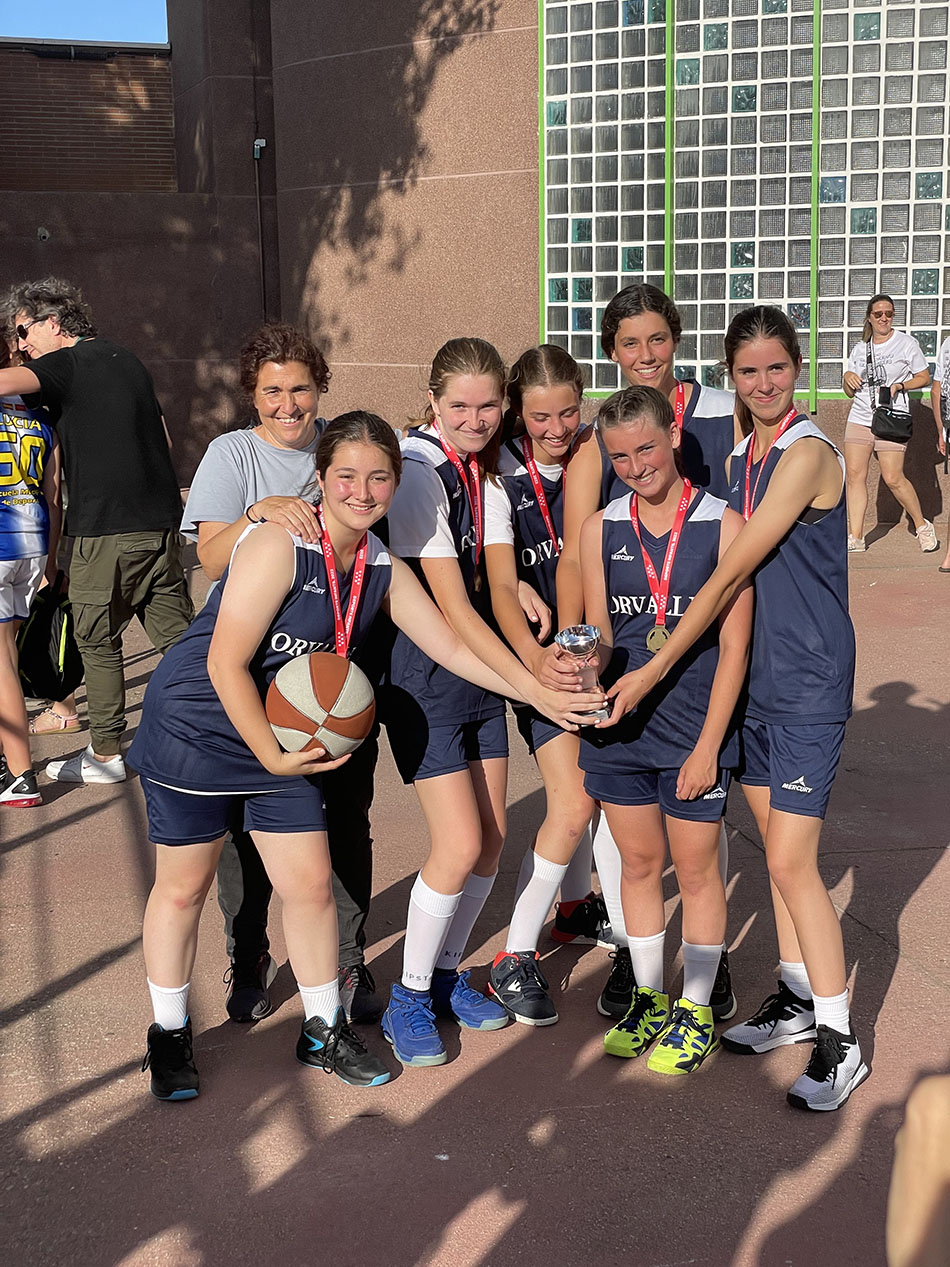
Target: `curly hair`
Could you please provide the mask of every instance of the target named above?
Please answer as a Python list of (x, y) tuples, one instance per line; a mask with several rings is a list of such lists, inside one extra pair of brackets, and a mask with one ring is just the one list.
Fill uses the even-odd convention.
[(96, 336), (97, 330), (92, 321), (91, 311), (79, 288), (66, 280), (50, 276), (38, 281), (21, 283), (10, 288), (3, 301), (3, 324), (12, 331), (17, 313), (23, 313), (30, 321), (52, 316), (56, 317), (62, 330), (68, 335), (79, 338)]
[(281, 323), (267, 323), (257, 329), (241, 349), (239, 365), (240, 384), (248, 400), (252, 402), (261, 367), (268, 362), (283, 365), (293, 361), (306, 365), (320, 394), (328, 391), (331, 373), (321, 352), (307, 335), (296, 327)]

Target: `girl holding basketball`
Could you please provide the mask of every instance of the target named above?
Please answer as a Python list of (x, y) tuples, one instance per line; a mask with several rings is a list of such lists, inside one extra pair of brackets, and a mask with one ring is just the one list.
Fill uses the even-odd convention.
[[(414, 784), (428, 824), (432, 849), (412, 888), (407, 922), (402, 979), (394, 985), (381, 1026), (402, 1064), (420, 1066), (444, 1064), (447, 1056), (435, 1023), (436, 1015), (453, 1018), (464, 1027), (477, 1030), (500, 1028), (508, 1021), (507, 1011), (468, 984), (468, 974), (457, 971), (473, 926), (493, 886), (506, 829), (507, 739), (503, 700), (440, 669), (425, 650), (399, 635), (393, 650), (386, 722), (394, 758), (405, 782)], [(404, 477), (389, 517), (391, 547), (421, 577), (450, 625), (471, 650), (503, 677), (533, 706), (559, 724), (563, 720), (550, 705), (566, 696), (540, 684), (485, 624), (489, 595), (480, 578), (485, 534), (485, 473), (494, 469), (506, 379), (505, 368), (496, 350), (482, 339), (452, 339), (436, 353), (429, 379), (428, 408), (422, 425), (411, 429), (403, 443)], [(576, 695), (578, 714), (594, 706), (595, 694)]]
[[(532, 627), (519, 599), (519, 582), (528, 582), (552, 611), (556, 610), (555, 574), (562, 536), (563, 471), (581, 420), (582, 373), (570, 354), (553, 344), (526, 351), (510, 370), (507, 385), (509, 417), (520, 422), (525, 433), (503, 444), (498, 462), (499, 480), (485, 484), (486, 541), (485, 558), (494, 615), (511, 648), (538, 679), (572, 685), (577, 675), (569, 663), (555, 656), (549, 632)], [(579, 740), (532, 710), (515, 708), (518, 727), (538, 765), (545, 787), (546, 813), (533, 846), (525, 855), (505, 949), (497, 955), (489, 976), (489, 990), (517, 1022), (536, 1026), (556, 1023), (558, 1015), (539, 963), (536, 943), (560, 885), (563, 899), (572, 894), (567, 877), (577, 864), (578, 901), (561, 901), (575, 915), (583, 904), (601, 906), (601, 900), (586, 898), (590, 880), (590, 847), (577, 847), (587, 832), (594, 806), (584, 790), (578, 763)]]
[[(737, 764), (738, 742), (732, 716), (746, 675), (752, 616), (751, 588), (739, 588), (715, 627), (694, 645), (675, 677), (651, 693), (643, 708), (612, 732), (585, 731), (580, 745), (585, 790), (601, 803), (621, 855), (623, 912), (636, 984), (628, 1014), (605, 1036), (605, 1050), (620, 1057), (637, 1057), (655, 1042), (648, 1067), (664, 1074), (691, 1074), (718, 1047), (710, 1002), (723, 948), (727, 904), (718, 865), (720, 827), (732, 768)], [(580, 538), (587, 618), (602, 630), (601, 672), (609, 682), (653, 658), (742, 528), (742, 517), (680, 474), (681, 431), (666, 395), (651, 387), (630, 387), (610, 398), (600, 410), (597, 427), (615, 470), (631, 491), (586, 521)], [(684, 978), (681, 997), (673, 1003), (664, 988), (665, 917), (662, 882), (667, 836), (681, 894)]]
[(723, 1046), (748, 1055), (788, 1044), (814, 1042), (811, 1059), (786, 1097), (795, 1108), (822, 1111), (838, 1109), (869, 1073), (851, 1024), (841, 928), (817, 867), (819, 839), (851, 709), (854, 668), (854, 633), (848, 613), (845, 478), (845, 461), (824, 435), (795, 409), (793, 396), (802, 358), (796, 333), (788, 318), (777, 308), (756, 306), (735, 316), (725, 338), (726, 360), (742, 414), (753, 430), (732, 454), (730, 503), (748, 521), (706, 585), (697, 595), (668, 642), (645, 665), (617, 680), (610, 690), (616, 702), (607, 726), (615, 724), (669, 675), (750, 576), (755, 588), (754, 640), (739, 775), (765, 844), (779, 944), (781, 974), (778, 989), (749, 1021), (725, 1032)]
[(428, 654), (488, 690), (508, 690), (507, 684), (478, 660), (450, 630), (407, 567), (391, 557), (369, 528), (386, 513), (400, 475), (401, 455), (391, 427), (373, 414), (355, 413), (341, 416), (324, 431), (315, 454), (316, 477), (321, 493), (322, 540), (310, 543), (279, 524), (250, 525), (238, 541), (223, 579), (200, 614), (153, 674), (129, 760), (142, 776), (150, 833), (156, 852), (156, 876), (145, 913), (143, 944), (154, 1013), (145, 1061), (152, 1069), (151, 1093), (162, 1099), (190, 1099), (199, 1093), (187, 1004), (201, 908), (215, 871), (229, 817), (238, 803), (269, 877), (282, 900), (284, 932), (306, 1015), (296, 1050), (298, 1061), (336, 1074), (351, 1085), (372, 1086), (387, 1081), (389, 1072), (348, 1026), (340, 1003), (336, 927), (321, 778), (346, 760), (328, 760), (325, 751), (282, 752), (264, 712), (262, 697), (280, 666), (293, 655), (323, 649), (351, 656), (359, 650), (380, 607)]
[[(663, 292), (650, 284), (633, 284), (619, 291), (605, 309), (601, 327), (602, 351), (616, 363), (628, 385), (655, 388), (668, 398), (681, 434), (680, 457), (683, 471), (694, 486), (726, 499), (725, 461), (741, 434), (734, 412), (735, 397), (730, 393), (677, 377), (675, 359), (683, 328), (675, 303)], [(583, 620), (583, 586), (579, 549), (581, 527), (585, 520), (612, 500), (627, 494), (627, 487), (611, 463), (596, 426), (580, 436), (570, 462), (565, 483), (563, 548), (557, 571), (558, 613), (563, 626)], [(594, 853), (618, 947), (611, 973), (598, 1004), (601, 1014), (622, 1017), (628, 1009), (633, 982), (619, 908), (619, 877), (612, 879), (616, 872), (616, 852), (603, 819), (594, 840)], [(727, 955), (724, 950), (711, 1004), (718, 1020), (731, 1017), (736, 1010)], [(728, 847), (724, 828), (720, 835), (720, 870), (725, 884), (728, 862)]]

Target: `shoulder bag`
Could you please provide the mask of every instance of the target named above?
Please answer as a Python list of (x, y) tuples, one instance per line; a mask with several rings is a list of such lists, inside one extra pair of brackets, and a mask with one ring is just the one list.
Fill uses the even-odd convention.
[(867, 340), (867, 383), (871, 405), (871, 432), (878, 439), (895, 443), (906, 444), (911, 438), (913, 430), (912, 414), (894, 408), (892, 404), (875, 404), (873, 384), (875, 375), (872, 351), (872, 339)]

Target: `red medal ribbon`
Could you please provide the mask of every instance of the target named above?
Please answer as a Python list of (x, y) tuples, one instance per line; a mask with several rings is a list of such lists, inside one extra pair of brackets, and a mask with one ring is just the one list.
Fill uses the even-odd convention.
[(317, 509), (317, 515), (322, 531), (321, 545), (326, 565), (327, 575), (334, 615), (335, 633), (335, 653), (343, 658), (347, 656), (360, 598), (364, 578), (368, 536), (364, 533), (357, 550), (345, 620), (343, 615), (339, 582), (336, 571), (332, 544), (326, 529), (323, 511), (321, 504)]
[(633, 493), (630, 503), (630, 514), (632, 525), (640, 546), (644, 565), (651, 592), (656, 608), (655, 626), (665, 627), (667, 613), (672, 566), (681, 535), (683, 525), (690, 502), (692, 486), (689, 480), (684, 479), (682, 496), (678, 505), (667, 547), (660, 576), (658, 577), (654, 564), (642, 541), (637, 507), (638, 495)]
[(685, 394), (685, 388), (683, 382), (677, 382), (674, 405), (674, 410), (675, 420), (678, 430), (682, 431), (686, 405)]
[[(536, 462), (533, 455), (533, 444), (530, 437), (526, 435), (522, 438), (522, 447), (527, 471), (546, 527), (556, 555), (559, 556), (561, 552), (560, 544)], [(562, 463), (562, 467), (566, 467), (566, 458)]]
[(751, 516), (757, 488), (766, 461), (773, 446), (789, 427), (796, 416), (798, 412), (794, 404), (780, 423), (763, 456), (755, 482), (750, 491), (751, 470), (753, 463), (753, 451), (755, 443), (755, 433), (750, 437), (746, 460), (745, 481), (743, 510), (743, 517), (746, 522)]
[(482, 505), (482, 492), (477, 458), (475, 454), (468, 455), (468, 473), (461, 458), (445, 439), (437, 421), (433, 421), (433, 425), (446, 456), (454, 466), (466, 491), (472, 515), (476, 538), (475, 559), (476, 565), (480, 561), (483, 545), (484, 535)]

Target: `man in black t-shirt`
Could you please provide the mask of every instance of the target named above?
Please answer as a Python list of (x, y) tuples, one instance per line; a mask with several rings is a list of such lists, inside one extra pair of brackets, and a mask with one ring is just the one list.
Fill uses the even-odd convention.
[(65, 534), (74, 538), (70, 582), (77, 637), (85, 669), (91, 743), (85, 752), (69, 760), (48, 763), (47, 774), (65, 782), (120, 782), (126, 775), (119, 744), (125, 727), (122, 634), (137, 614), (154, 646), (162, 653), (180, 636), (194, 614), (181, 561), (181, 500), (169, 453), (167, 433), (148, 370), (133, 354), (98, 335), (78, 289), (65, 281), (49, 278), (13, 288), (5, 306), (15, 325), (19, 349), (30, 356), (30, 365), (0, 371), (0, 393), (14, 392), (61, 411), (57, 426), (68, 494)]

